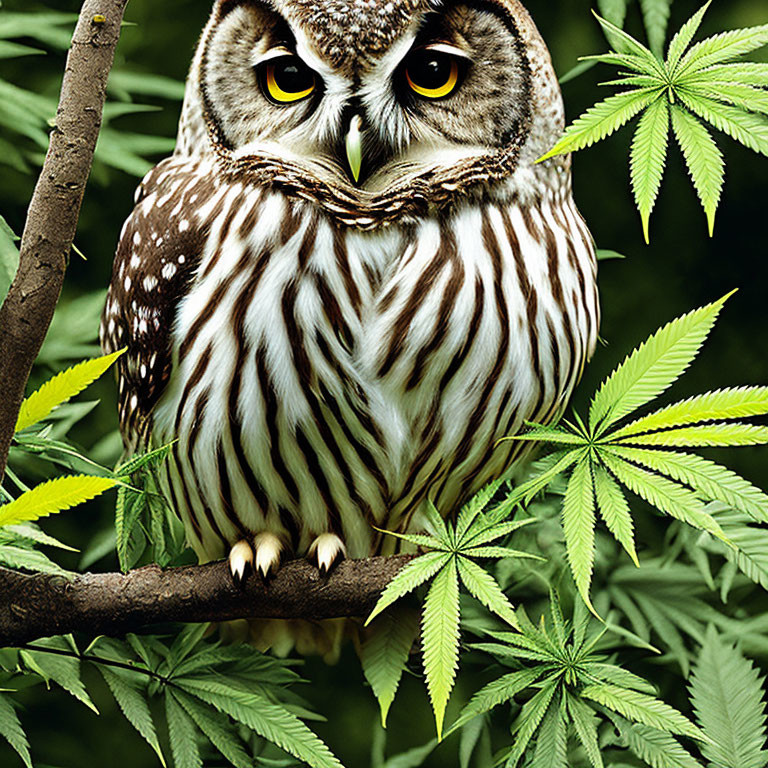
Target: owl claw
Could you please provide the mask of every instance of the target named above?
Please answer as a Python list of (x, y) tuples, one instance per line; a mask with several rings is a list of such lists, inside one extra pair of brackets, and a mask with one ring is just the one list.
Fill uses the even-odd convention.
[(283, 546), (279, 537), (273, 533), (267, 532), (263, 532), (255, 536), (253, 543), (255, 551), (255, 565), (256, 571), (261, 573), (262, 577), (266, 579), (272, 572), (278, 569), (281, 557), (281, 553)]
[(237, 583), (241, 583), (245, 577), (247, 570), (252, 566), (254, 558), (254, 554), (250, 544), (246, 540), (242, 540), (235, 543), (231, 549), (229, 555), (229, 566), (233, 580)]
[(327, 573), (336, 562), (346, 557), (346, 548), (344, 542), (336, 534), (328, 533), (323, 533), (314, 540), (309, 550), (309, 558), (315, 560), (321, 573)]

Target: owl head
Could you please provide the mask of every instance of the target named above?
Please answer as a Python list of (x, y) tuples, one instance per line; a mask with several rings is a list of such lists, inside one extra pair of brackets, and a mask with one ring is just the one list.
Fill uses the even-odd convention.
[(562, 187), (568, 166), (560, 158), (538, 166), (534, 161), (555, 142), (563, 127), (562, 101), (547, 49), (526, 10), (514, 0), (218, 0), (201, 38), (189, 78), (177, 153), (185, 155), (213, 155), (230, 173), (245, 174), (322, 206), (343, 222), (371, 227), (451, 204), (468, 195), (540, 195)]

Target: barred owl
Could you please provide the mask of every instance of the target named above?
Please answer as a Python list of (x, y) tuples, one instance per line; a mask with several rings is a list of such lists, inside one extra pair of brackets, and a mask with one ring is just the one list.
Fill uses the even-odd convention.
[(516, 433), (526, 420), (549, 422), (561, 412), (596, 342), (599, 316), (592, 240), (572, 200), (568, 159), (535, 163), (562, 132), (563, 108), (549, 54), (529, 15), (517, 0), (218, 0), (199, 43), (188, 80), (176, 153), (152, 169), (138, 188), (135, 208), (121, 234), (101, 330), (105, 350), (127, 347), (118, 370), (120, 424), (130, 450), (175, 441), (160, 483), (184, 523), (190, 544), (206, 560), (228, 555), (234, 576), (274, 571), (284, 556), (308, 556), (325, 571), (340, 557), (392, 552), (395, 545), (375, 529), (417, 530), (427, 500), (447, 515), (482, 486), (521, 461), (520, 446), (498, 438)]

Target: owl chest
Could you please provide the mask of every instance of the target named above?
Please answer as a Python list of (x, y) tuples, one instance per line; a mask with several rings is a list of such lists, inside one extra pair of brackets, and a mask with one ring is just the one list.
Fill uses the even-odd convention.
[[(290, 228), (277, 216), (263, 215), (254, 231), (225, 235), (213, 231), (193, 283), (179, 307), (173, 330), (173, 370), (167, 391), (154, 413), (154, 429), (164, 438), (179, 438), (199, 475), (204, 464), (220, 479), (222, 463), (237, 457), (244, 477), (250, 473), (270, 503), (303, 510), (302, 483), (310, 484), (328, 507), (363, 506), (380, 522), (389, 515), (403, 515), (432, 486), (451, 504), (511, 460), (509, 449), (494, 452), (498, 438), (518, 430), (524, 419), (551, 418), (572, 386), (595, 335), (584, 286), (593, 272), (587, 247), (570, 259), (547, 253), (546, 245), (519, 234), (510, 243), (500, 217), (471, 206), (447, 221), (426, 220), (411, 228), (391, 228), (370, 233), (339, 229), (313, 216)], [(553, 262), (557, 270), (558, 296), (551, 294)]]

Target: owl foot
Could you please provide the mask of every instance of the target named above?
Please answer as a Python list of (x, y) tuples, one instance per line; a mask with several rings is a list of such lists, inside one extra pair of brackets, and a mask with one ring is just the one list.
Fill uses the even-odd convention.
[(272, 571), (277, 571), (280, 562), (283, 545), (279, 537), (273, 533), (267, 532), (263, 532), (256, 535), (254, 539), (253, 544), (255, 551), (255, 567), (257, 572), (260, 572), (263, 578), (267, 578)]
[(237, 583), (241, 583), (245, 577), (247, 570), (252, 566), (254, 558), (254, 554), (250, 544), (246, 540), (241, 540), (234, 544), (229, 554), (229, 566), (233, 580)]
[(330, 569), (337, 561), (346, 557), (346, 548), (344, 542), (336, 534), (328, 533), (323, 533), (316, 538), (312, 543), (309, 550), (308, 555), (310, 559), (315, 561), (319, 569), (322, 573), (327, 573)]

